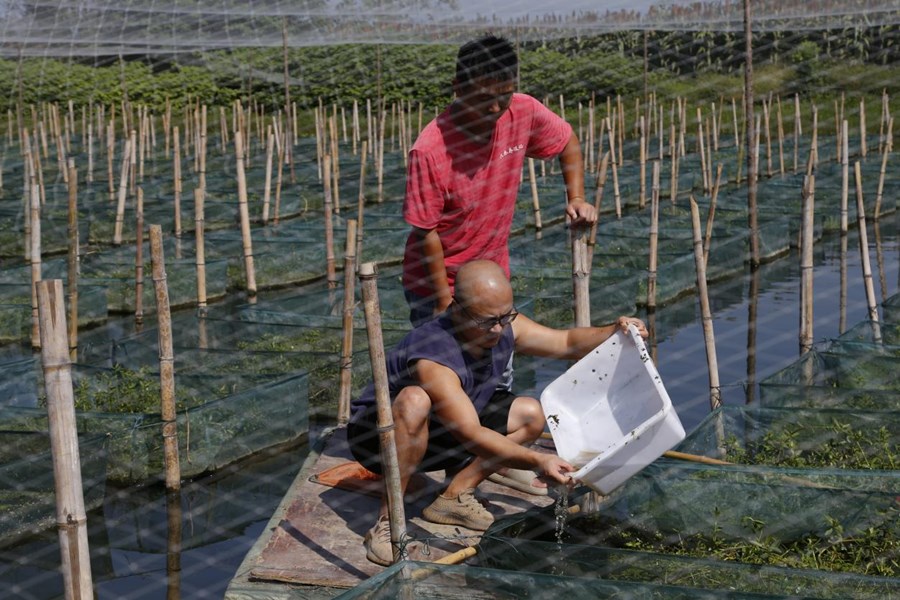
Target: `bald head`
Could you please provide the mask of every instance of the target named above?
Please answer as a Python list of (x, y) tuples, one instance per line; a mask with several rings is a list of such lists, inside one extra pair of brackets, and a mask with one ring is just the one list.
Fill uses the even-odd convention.
[(498, 264), (489, 260), (475, 260), (464, 264), (456, 274), (454, 296), (464, 307), (474, 307), (478, 305), (485, 305), (512, 304), (512, 289), (504, 271)]

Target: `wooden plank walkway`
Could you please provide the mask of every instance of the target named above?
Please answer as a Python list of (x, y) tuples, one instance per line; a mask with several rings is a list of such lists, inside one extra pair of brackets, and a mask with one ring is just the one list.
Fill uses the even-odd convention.
[[(369, 490), (372, 494), (332, 487), (311, 481), (311, 476), (351, 460), (344, 428), (334, 428), (322, 434), (318, 453), (315, 448), (266, 528), (239, 568), (226, 593), (226, 600), (314, 599), (330, 598), (384, 570), (366, 559), (363, 543), (364, 534), (374, 523), (378, 510), (377, 486)], [(459, 527), (432, 524), (421, 518), (421, 512), (441, 490), (444, 472), (416, 475), (406, 500), (407, 531), (415, 540), (410, 547), (410, 557), (416, 560), (432, 561), (478, 542), (481, 533)], [(530, 495), (486, 480), (479, 488), (480, 495), (491, 503), (491, 510), (498, 518), (534, 507), (553, 504), (553, 497)]]

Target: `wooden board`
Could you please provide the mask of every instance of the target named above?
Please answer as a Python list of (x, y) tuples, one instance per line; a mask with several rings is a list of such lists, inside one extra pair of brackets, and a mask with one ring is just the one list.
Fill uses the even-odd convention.
[[(378, 498), (358, 492), (331, 487), (310, 481), (310, 476), (352, 459), (347, 448), (345, 428), (336, 428), (328, 437), (314, 464), (297, 479), (282, 503), (281, 515), (273, 517), (272, 526), (264, 532), (260, 552), (249, 569), (248, 581), (272, 582), (341, 588), (353, 587), (383, 569), (367, 560), (363, 543), (364, 534), (375, 522), (379, 506)], [(481, 533), (459, 527), (433, 524), (421, 519), (421, 512), (442, 489), (444, 472), (417, 475), (416, 491), (407, 493), (406, 503), (407, 531), (415, 540), (410, 547), (410, 559), (432, 561), (478, 542)], [(545, 506), (554, 502), (550, 496), (535, 496), (487, 481), (479, 487), (480, 496), (491, 503), (490, 509), (497, 518), (536, 506)]]

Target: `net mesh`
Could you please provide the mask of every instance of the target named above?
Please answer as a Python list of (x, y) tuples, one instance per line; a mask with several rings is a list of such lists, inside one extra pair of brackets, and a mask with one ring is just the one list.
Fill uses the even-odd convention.
[[(453, 95), (450, 84), (457, 45), (489, 30), (510, 37), (520, 53), (520, 88), (566, 118), (582, 143), (588, 200), (602, 193), (600, 224), (591, 245), (590, 310), (595, 325), (637, 313), (653, 324), (652, 348), (691, 434), (677, 450), (732, 462), (712, 466), (659, 459), (594, 509), (581, 488), (568, 501), (582, 509), (558, 532), (555, 510), (531, 511), (494, 525), (466, 568), (407, 563), (367, 580), (344, 597), (575, 597), (744, 598), (764, 597), (885, 598), (897, 595), (898, 324), (896, 211), (900, 180), (894, 167), (892, 113), (898, 70), (900, 10), (895, 0), (752, 1), (758, 165), (757, 207), (760, 271), (749, 275), (748, 132), (743, 101), (745, 52), (743, 3), (738, 0), (535, 3), (419, 0), (202, 3), (10, 0), (0, 7), (0, 292), (0, 548), (0, 586), (18, 597), (62, 597), (44, 377), (34, 346), (32, 275), (78, 284), (78, 340), (73, 372), (82, 471), (98, 597), (137, 598), (180, 586), (182, 597), (229, 597), (225, 589), (297, 474), (306, 451), (291, 454), (311, 429), (333, 424), (346, 367), (353, 398), (372, 380), (360, 291), (353, 291), (353, 350), (343, 358), (344, 254), (352, 219), (359, 228), (355, 263), (377, 262), (384, 343), (389, 348), (411, 328), (398, 267), (410, 229), (402, 218), (409, 144)], [(536, 161), (521, 172), (510, 245), (516, 308), (541, 322), (564, 327), (573, 323), (572, 233), (564, 223), (565, 186), (556, 161)], [(173, 334), (178, 440), (186, 491), (182, 570), (168, 573), (169, 500), (157, 482), (164, 470), (157, 319), (148, 225), (162, 228), (168, 296), (175, 313)], [(705, 273), (710, 284), (726, 406), (710, 414), (695, 292), (697, 281), (690, 199), (697, 201), (704, 230), (716, 198)], [(803, 190), (808, 173), (815, 176), (816, 347), (796, 361), (796, 299)], [(536, 397), (570, 363), (515, 355), (515, 390)], [(880, 321), (866, 320), (868, 299), (852, 304), (860, 278), (858, 194), (864, 207)], [(648, 310), (650, 202), (660, 198), (655, 312)], [(33, 183), (39, 183), (40, 263), (32, 259)], [(77, 166), (76, 222), (70, 227), (68, 158)], [(70, 231), (77, 233), (77, 262), (69, 263)], [(237, 155), (234, 131), (242, 131), (245, 155)], [(274, 451), (277, 474), (260, 468)], [(353, 498), (334, 510), (357, 511)], [(202, 215), (193, 192), (202, 189)], [(205, 271), (202, 301), (198, 265)]]

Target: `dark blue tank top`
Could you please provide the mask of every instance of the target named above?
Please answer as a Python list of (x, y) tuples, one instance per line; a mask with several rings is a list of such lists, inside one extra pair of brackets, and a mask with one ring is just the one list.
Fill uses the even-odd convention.
[[(413, 374), (413, 366), (419, 359), (426, 359), (450, 368), (459, 376), (462, 388), (469, 397), (478, 413), (482, 411), (496, 390), (512, 355), (514, 344), (512, 327), (505, 327), (499, 343), (485, 352), (483, 358), (475, 359), (463, 350), (453, 333), (453, 322), (446, 312), (409, 332), (386, 356), (386, 363), (391, 400), (405, 387), (420, 384)], [(351, 409), (354, 414), (366, 407), (375, 404), (374, 384), (369, 384), (359, 397), (351, 403)]]

